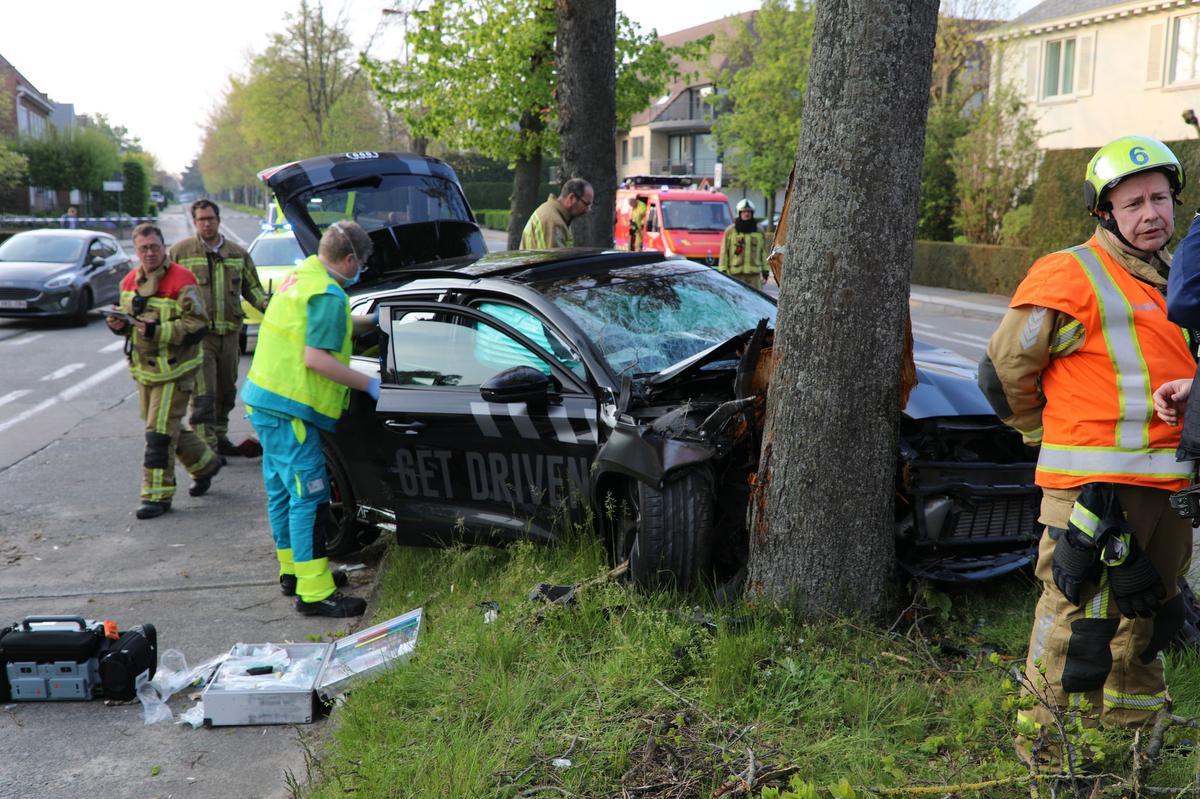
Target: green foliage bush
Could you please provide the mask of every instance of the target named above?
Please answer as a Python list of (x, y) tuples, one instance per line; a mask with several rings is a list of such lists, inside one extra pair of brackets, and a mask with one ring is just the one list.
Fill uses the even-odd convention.
[[(512, 178), (506, 181), (494, 181), (464, 182), (462, 186), (468, 202), (473, 209), (509, 209), (512, 190)], [(551, 193), (557, 194), (559, 187), (548, 183), (542, 183), (538, 193), (538, 205)]]
[(1001, 233), (1001, 245), (1012, 247), (1028, 247), (1028, 238), (1030, 226), (1033, 218), (1032, 214), (1033, 208), (1029, 203), (1010, 210), (1003, 217)]
[[(1033, 252), (1039, 255), (1079, 244), (1089, 238), (1094, 230), (1097, 221), (1085, 210), (1082, 187), (1088, 163), (1096, 148), (1046, 151), (1035, 185), (1027, 242)], [(1182, 203), (1176, 210), (1176, 242), (1186, 233), (1200, 197), (1197, 181), (1200, 177), (1200, 140), (1167, 141), (1183, 165), (1187, 183), (1181, 197)]]
[(510, 214), (509, 209), (473, 209), (477, 220), (483, 227), (496, 230), (506, 230)]
[(124, 181), (123, 202), (123, 210), (133, 216), (144, 216), (149, 199), (149, 181), (145, 167), (141, 160), (135, 157), (126, 157), (122, 164), (122, 172)]
[(960, 244), (947, 242), (917, 241), (912, 277), (913, 284), (1003, 295), (1011, 294), (1024, 276), (1033, 260), (1030, 250), (1020, 247)]

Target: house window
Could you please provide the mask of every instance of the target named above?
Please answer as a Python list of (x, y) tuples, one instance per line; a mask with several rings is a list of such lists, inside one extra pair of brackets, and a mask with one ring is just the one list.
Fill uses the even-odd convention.
[(621, 161), (622, 165), (628, 165), (629, 161), (629, 142), (627, 138), (621, 141)]
[(632, 158), (636, 160), (644, 157), (644, 136), (639, 136), (632, 139)]
[(1172, 33), (1171, 48), (1170, 82), (1175, 83), (1200, 80), (1200, 27), (1200, 14), (1189, 14), (1175, 19)]
[(1045, 48), (1043, 84), (1043, 98), (1071, 95), (1074, 89), (1075, 47), (1077, 41), (1073, 38), (1047, 42)]

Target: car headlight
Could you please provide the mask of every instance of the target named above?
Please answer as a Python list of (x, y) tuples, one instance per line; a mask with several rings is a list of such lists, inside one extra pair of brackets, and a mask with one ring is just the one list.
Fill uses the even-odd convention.
[(66, 274), (49, 279), (44, 285), (44, 289), (60, 289), (69, 286), (73, 280), (74, 276), (71, 274)]

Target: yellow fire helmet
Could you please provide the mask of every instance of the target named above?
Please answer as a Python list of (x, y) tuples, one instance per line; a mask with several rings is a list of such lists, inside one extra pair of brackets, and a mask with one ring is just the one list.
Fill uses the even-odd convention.
[(1085, 203), (1090, 214), (1096, 215), (1103, 201), (1103, 194), (1130, 175), (1153, 170), (1163, 171), (1167, 175), (1175, 201), (1185, 185), (1185, 173), (1180, 161), (1166, 145), (1154, 138), (1142, 136), (1123, 136), (1101, 147), (1094, 155), (1088, 165), (1084, 185)]

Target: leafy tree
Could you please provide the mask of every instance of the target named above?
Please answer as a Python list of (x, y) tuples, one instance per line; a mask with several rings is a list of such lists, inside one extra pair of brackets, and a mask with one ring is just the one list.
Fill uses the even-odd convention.
[(957, 233), (955, 218), (958, 207), (957, 184), (952, 158), (956, 144), (971, 128), (970, 120), (954, 104), (946, 103), (930, 106), (927, 122), (918, 221), (918, 238), (939, 241), (952, 241)]
[(188, 166), (182, 175), (181, 190), (201, 194), (205, 192), (205, 186), (203, 173), (200, 164), (200, 160), (197, 156)]
[(24, 155), (9, 148), (0, 142), (0, 190), (15, 188), (24, 182), (28, 173), (28, 160)]
[(793, 165), (792, 153), (799, 135), (807, 85), (814, 14), (810, 3), (800, 0), (794, 4), (788, 0), (766, 0), (750, 24), (739, 20), (732, 35), (718, 40), (717, 49), (727, 57), (726, 66), (713, 79), (725, 92), (713, 98), (718, 110), (712, 129), (734, 184), (761, 191), (768, 199), (767, 214), (772, 213), (775, 192), (785, 185)]
[[(450, 149), (469, 149), (515, 165), (514, 186), (510, 208), (509, 247), (516, 247), (524, 224), (540, 199), (537, 193), (543, 157), (557, 151), (557, 113), (554, 47), (556, 35), (555, 0), (513, 0), (498, 4), (485, 0), (433, 0), (426, 9), (413, 13), (418, 22), (406, 37), (407, 59), (390, 61), (363, 59), (374, 88), (392, 111), (402, 114), (412, 136), (438, 141)], [(668, 49), (654, 36), (644, 36), (620, 14), (617, 19), (616, 104), (617, 125), (627, 125), (630, 117), (662, 92), (678, 71), (673, 59), (697, 58), (698, 47)]]
[(40, 138), (24, 137), (15, 143), (15, 149), (27, 158), (30, 184), (58, 190), (80, 189), (86, 191), (100, 191), (102, 181), (109, 179), (116, 173), (119, 163), (117, 146), (104, 131), (92, 127), (81, 127), (65, 134), (53, 129), (48, 136)]
[(1005, 214), (1028, 198), (1040, 158), (1036, 122), (1026, 109), (1022, 100), (1009, 88), (999, 87), (973, 117), (971, 128), (954, 146), (952, 160), (959, 200), (954, 222), (970, 242), (1000, 244)]
[(143, 160), (131, 154), (127, 154), (123, 160), (121, 165), (124, 187), (122, 199), (124, 211), (134, 216), (141, 216), (145, 215), (149, 198), (149, 183), (147, 171)]

